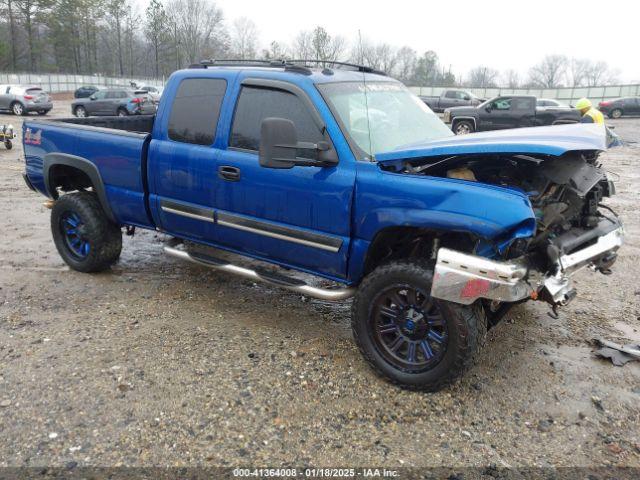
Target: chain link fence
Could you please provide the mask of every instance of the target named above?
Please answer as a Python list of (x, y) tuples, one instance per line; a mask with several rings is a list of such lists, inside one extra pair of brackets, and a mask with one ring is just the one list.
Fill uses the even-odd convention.
[(138, 86), (145, 85), (160, 87), (164, 86), (164, 78), (162, 79), (139, 77), (112, 77), (100, 75), (80, 75), (56, 74), (15, 73), (0, 73), (0, 84), (38, 85), (50, 93), (71, 92), (82, 86), (94, 85), (100, 87), (127, 87), (131, 86), (131, 82), (135, 82)]
[(640, 96), (640, 84), (631, 84), (627, 85), (596, 86), (590, 87), (571, 87), (547, 89), (531, 88), (510, 89), (508, 88), (477, 88), (455, 87), (409, 87), (413, 92), (419, 95), (428, 96), (438, 96), (444, 91), (453, 88), (458, 88), (466, 90), (481, 98), (489, 99), (501, 95), (533, 95), (539, 98), (544, 98), (555, 99), (567, 104), (574, 104), (580, 98), (585, 97), (596, 103), (601, 101), (620, 97), (635, 96)]

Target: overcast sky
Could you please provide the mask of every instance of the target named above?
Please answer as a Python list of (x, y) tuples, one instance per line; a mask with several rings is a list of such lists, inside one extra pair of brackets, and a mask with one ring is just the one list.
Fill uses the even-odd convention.
[(258, 26), (261, 44), (267, 45), (274, 40), (287, 43), (301, 30), (321, 25), (332, 34), (342, 35), (351, 41), (356, 40), (359, 28), (363, 37), (373, 42), (385, 42), (397, 46), (408, 45), (420, 52), (430, 49), (436, 51), (443, 65), (459, 75), (478, 65), (483, 65), (503, 71), (513, 67), (525, 76), (529, 67), (547, 54), (558, 54), (606, 61), (619, 72), (618, 77), (624, 82), (640, 82), (640, 2), (636, 0), (609, 0), (603, 1), (581, 0), (498, 0), (414, 1), (402, 0), (384, 1), (368, 0), (216, 0), (224, 12), (229, 26), (235, 17), (250, 17)]

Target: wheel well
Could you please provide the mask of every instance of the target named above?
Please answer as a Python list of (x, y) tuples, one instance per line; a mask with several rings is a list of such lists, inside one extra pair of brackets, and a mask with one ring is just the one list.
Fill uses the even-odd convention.
[(117, 111), (124, 111), (128, 113), (128, 112), (127, 108), (123, 106), (119, 106), (117, 109)]
[(49, 170), (49, 183), (50, 193), (55, 197), (57, 197), (57, 187), (66, 192), (69, 191), (82, 190), (94, 187), (88, 175), (80, 169), (66, 165), (52, 165)]
[(452, 119), (452, 130), (454, 130), (457, 125), (461, 123), (468, 123), (475, 131), (476, 127), (475, 121), (469, 118), (461, 118), (457, 119), (456, 118)]
[(470, 234), (462, 232), (447, 232), (415, 227), (389, 227), (378, 232), (371, 243), (366, 256), (363, 275), (368, 274), (378, 266), (389, 261), (410, 258), (435, 259), (436, 250), (441, 246), (445, 246), (459, 250), (468, 252), (472, 251), (476, 241)]

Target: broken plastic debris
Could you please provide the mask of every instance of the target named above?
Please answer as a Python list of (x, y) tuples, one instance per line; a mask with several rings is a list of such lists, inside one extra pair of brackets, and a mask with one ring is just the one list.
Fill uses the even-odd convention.
[(640, 360), (640, 345), (636, 345), (632, 344), (622, 345), (602, 339), (594, 339), (595, 344), (602, 347), (594, 352), (596, 355), (601, 357), (610, 359), (614, 366), (623, 366), (627, 363), (634, 360)]

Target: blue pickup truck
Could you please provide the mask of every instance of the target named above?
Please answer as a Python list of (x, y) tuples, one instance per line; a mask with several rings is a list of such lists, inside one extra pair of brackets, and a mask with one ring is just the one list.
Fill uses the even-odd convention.
[[(62, 258), (73, 269), (83, 272), (103, 271), (119, 259), (123, 229), (145, 228), (166, 233), (171, 239), (163, 249), (169, 255), (215, 269), (266, 282), (316, 298), (339, 301), (353, 296), (352, 321), (353, 336), (366, 361), (380, 374), (401, 387), (434, 391), (454, 381), (469, 365), (486, 330), (499, 321), (512, 305), (532, 299), (547, 302), (554, 310), (576, 296), (570, 277), (585, 266), (608, 275), (623, 241), (623, 224), (601, 201), (615, 192), (601, 164), (606, 155), (604, 130), (596, 125), (570, 125), (489, 132), (456, 137), (424, 103), (397, 81), (365, 67), (333, 64), (316, 68), (305, 62), (226, 64), (204, 62), (171, 75), (155, 116), (52, 119), (31, 119), (24, 121), (25, 181), (30, 188), (50, 198), (52, 237)], [(295, 270), (321, 278), (322, 282), (305, 281)]]

